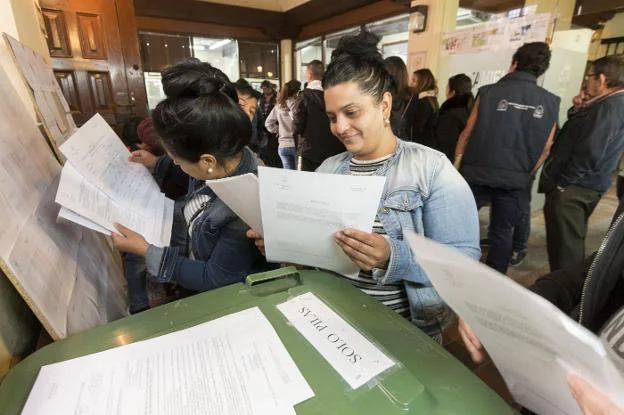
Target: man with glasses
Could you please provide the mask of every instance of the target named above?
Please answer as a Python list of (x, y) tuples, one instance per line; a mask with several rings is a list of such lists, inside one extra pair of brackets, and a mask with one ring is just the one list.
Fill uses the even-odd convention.
[(574, 106), (569, 112), (567, 121), (559, 132), (540, 178), (539, 191), (546, 194), (544, 209), (546, 227), (547, 247), (551, 271), (573, 267), (585, 258), (585, 240), (589, 218), (601, 197), (611, 185), (612, 177), (624, 148), (624, 55), (613, 55), (598, 59), (590, 65), (586, 75), (584, 89), (574, 100)]

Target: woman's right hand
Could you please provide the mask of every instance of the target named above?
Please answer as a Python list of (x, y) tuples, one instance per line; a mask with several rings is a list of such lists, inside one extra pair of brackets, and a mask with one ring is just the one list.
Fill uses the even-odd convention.
[(264, 240), (262, 235), (252, 229), (249, 229), (246, 234), (246, 235), (249, 239), (253, 239), (256, 246), (260, 251), (262, 254), (266, 256), (265, 249)]
[(132, 162), (138, 163), (143, 165), (148, 168), (152, 173), (157, 162), (158, 158), (157, 156), (145, 150), (141, 150), (137, 150), (131, 153), (129, 160)]
[(464, 320), (460, 318), (458, 324), (458, 330), (461, 337), (463, 341), (465, 346), (469, 352), (473, 361), (476, 363), (481, 363), (484, 358), (484, 354), (483, 347), (479, 339), (468, 324)]

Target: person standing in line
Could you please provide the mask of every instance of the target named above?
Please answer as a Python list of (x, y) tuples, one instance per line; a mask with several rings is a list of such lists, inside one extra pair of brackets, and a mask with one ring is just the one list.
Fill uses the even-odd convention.
[(391, 118), (391, 126), (396, 136), (406, 141), (413, 141), (413, 132), (414, 128), (413, 123), (416, 116), (415, 112), (418, 100), (408, 82), (408, 74), (406, 65), (400, 57), (396, 56), (392, 56), (385, 59), (384, 62), (386, 69), (392, 77), (395, 84), (395, 89), (393, 93), (393, 102)]
[(324, 68), (322, 62), (318, 60), (313, 60), (306, 67), (307, 87), (300, 93), (294, 115), (294, 138), (301, 161), (301, 171), (315, 171), (325, 159), (345, 151), (344, 145), (332, 134), (328, 117), (325, 111), (325, 104), (321, 82), (324, 72)]
[(284, 85), (280, 92), (277, 100), (277, 104), (273, 109), (266, 120), (265, 126), (270, 133), (278, 135), (279, 145), (278, 152), (284, 169), (296, 169), (296, 151), (295, 142), (293, 136), (293, 121), (296, 102), (296, 98), (300, 91), (301, 83), (297, 80), (291, 80)]
[(445, 154), (451, 162), (454, 160), (455, 149), (459, 136), (465, 127), (474, 102), (474, 98), (472, 92), (472, 81), (466, 74), (458, 74), (449, 78), (446, 93), (447, 99), (440, 108), (439, 117), (436, 129), (436, 143), (435, 148)]
[(531, 180), (548, 156), (555, 134), (559, 110), (560, 98), (537, 85), (537, 80), (548, 68), (551, 55), (548, 45), (543, 42), (526, 43), (517, 50), (513, 56), (509, 73), (496, 83), (481, 88), (465, 128), (459, 138), (455, 153), (455, 164), (471, 187), (478, 207), (491, 205), (491, 219), (489, 229), (489, 252), (485, 263), (505, 275), (512, 255), (512, 238), (521, 206), (527, 209), (531, 202), (526, 196)]
[(584, 103), (582, 97), (577, 97), (574, 108), (569, 111), (568, 118), (557, 137), (551, 155), (548, 159), (540, 177), (539, 191), (546, 194), (544, 209), (548, 255), (551, 270), (563, 269), (582, 261), (585, 256), (585, 239), (587, 232), (588, 220), (602, 196), (608, 189), (612, 181), (612, 177), (624, 148), (624, 54), (602, 57), (591, 64), (585, 77), (585, 92), (590, 99)]
[(425, 68), (414, 71), (412, 75), (412, 82), (416, 95), (417, 93), (416, 107), (414, 111), (414, 119), (412, 120), (413, 130), (413, 141), (427, 146), (433, 148), (435, 147), (435, 134), (438, 117), (439, 105), (437, 99), (437, 95), (438, 91), (436, 81), (432, 73), (429, 69)]
[(267, 80), (264, 80), (261, 84), (262, 96), (260, 100), (258, 113), (261, 121), (261, 127), (267, 139), (265, 158), (263, 160), (268, 167), (283, 167), (278, 153), (279, 144), (277, 135), (269, 132), (265, 126), (265, 121), (273, 109), (276, 103), (277, 93), (274, 84)]

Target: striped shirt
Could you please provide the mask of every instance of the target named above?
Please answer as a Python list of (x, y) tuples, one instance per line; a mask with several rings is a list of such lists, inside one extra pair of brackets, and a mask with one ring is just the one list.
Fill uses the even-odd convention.
[[(360, 289), (365, 293), (372, 296), (404, 317), (409, 318), (410, 316), (408, 300), (404, 285), (400, 283), (379, 285), (372, 277), (372, 272), (362, 271), (356, 276), (344, 276), (340, 275), (341, 278), (348, 280), (351, 284)], [(350, 174), (356, 176), (371, 176), (393, 155), (389, 155), (378, 159), (365, 161), (352, 159), (350, 163)], [(374, 221), (373, 232), (385, 236), (386, 232), (383, 225), (378, 216), (376, 216)]]
[(190, 259), (194, 259), (191, 247), (192, 233), (195, 221), (201, 215), (201, 211), (205, 209), (209, 203), (211, 199), (208, 195), (197, 194), (185, 203), (183, 210), (184, 217), (186, 222), (189, 236), (189, 255)]

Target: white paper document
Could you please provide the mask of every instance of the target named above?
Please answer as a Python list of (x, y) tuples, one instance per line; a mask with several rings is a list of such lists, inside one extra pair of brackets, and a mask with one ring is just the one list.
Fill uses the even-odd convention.
[(259, 199), (259, 185), (257, 177), (251, 173), (235, 176), (222, 179), (205, 181), (206, 183), (229, 208), (251, 228), (263, 235), (262, 219)]
[(619, 404), (624, 406), (624, 382), (600, 341), (596, 336), (574, 321), (545, 299), (531, 292), (500, 273), (453, 250), (408, 231), (405, 236), (418, 261), (445, 302), (470, 325), (485, 347), (503, 376), (515, 400), (538, 414), (581, 414), (579, 407), (573, 398), (566, 382), (566, 375), (572, 372), (588, 381)]
[(255, 307), (174, 333), (60, 363), (45, 366), (41, 369), (21, 415), (72, 415), (80, 413), (94, 415), (203, 415), (207, 414), (236, 415), (296, 414), (293, 406), (315, 396), (269, 322), (259, 309)]
[(265, 246), (267, 259), (274, 262), (287, 262), (329, 269), (344, 275), (356, 274), (360, 270), (335, 242), (334, 236), (337, 231), (350, 228), (371, 232), (385, 182), (385, 177), (363, 177), (305, 172), (293, 170), (259, 167), (260, 199)]
[[(166, 198), (146, 168), (142, 165), (128, 161), (130, 153), (103, 118), (96, 114), (61, 146), (61, 150), (67, 159), (63, 169), (56, 198), (56, 202), (73, 213), (111, 232), (115, 231), (113, 224), (117, 222), (139, 233), (151, 244), (162, 247), (169, 245), (173, 218), (173, 201)], [(68, 220), (77, 217), (63, 212)]]
[(376, 376), (395, 365), (394, 361), (385, 354), (312, 293), (306, 293), (276, 306), (292, 324), (342, 377), (352, 389), (356, 389), (368, 382)]
[(111, 231), (84, 217), (62, 206), (61, 207), (58, 214), (58, 218), (66, 220), (77, 224), (84, 227), (109, 236), (111, 235)]

